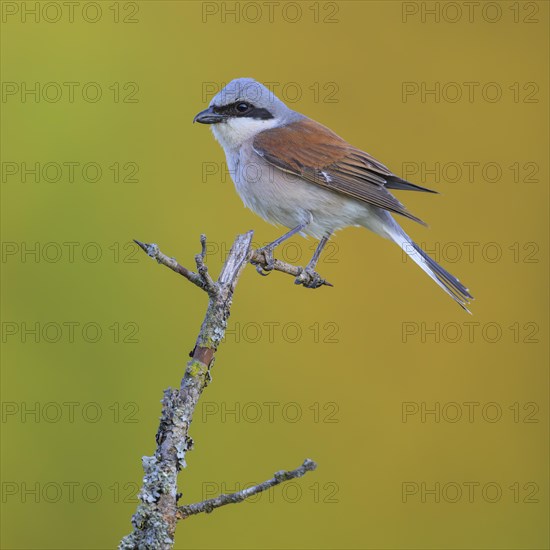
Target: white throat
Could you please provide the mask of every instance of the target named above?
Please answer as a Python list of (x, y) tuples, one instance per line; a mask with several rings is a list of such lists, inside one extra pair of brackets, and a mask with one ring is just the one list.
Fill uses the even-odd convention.
[(246, 117), (240, 118), (231, 118), (224, 122), (212, 125), (211, 128), (216, 139), (224, 149), (234, 150), (239, 148), (244, 142), (253, 137), (260, 132), (277, 126), (278, 122), (275, 118), (264, 120), (255, 119)]

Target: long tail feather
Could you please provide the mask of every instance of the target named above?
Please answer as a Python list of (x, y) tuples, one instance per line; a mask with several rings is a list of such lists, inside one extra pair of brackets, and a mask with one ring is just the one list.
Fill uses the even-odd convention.
[(404, 242), (400, 243), (404, 251), (450, 296), (464, 309), (469, 313), (471, 313), (467, 307), (473, 298), (468, 289), (455, 277), (442, 267), (425, 252), (415, 243), (407, 237)]
[(431, 278), (456, 302), (469, 313), (468, 305), (473, 298), (467, 287), (423, 251), (418, 245), (414, 243), (388, 211), (372, 207), (366, 213), (360, 224), (377, 234), (398, 244), (425, 273)]

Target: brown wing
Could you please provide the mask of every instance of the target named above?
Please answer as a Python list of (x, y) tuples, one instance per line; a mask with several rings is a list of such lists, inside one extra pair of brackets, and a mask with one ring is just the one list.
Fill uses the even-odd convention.
[(423, 221), (411, 214), (387, 189), (392, 179), (408, 183), (394, 175), (389, 169), (366, 153), (353, 147), (326, 127), (307, 118), (286, 126), (267, 130), (258, 134), (253, 141), (253, 149), (269, 163), (286, 172), (294, 174), (323, 187), (404, 216), (425, 225)]

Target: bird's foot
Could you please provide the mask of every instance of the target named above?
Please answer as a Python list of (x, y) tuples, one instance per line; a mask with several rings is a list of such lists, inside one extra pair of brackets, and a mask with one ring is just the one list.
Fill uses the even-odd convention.
[(314, 289), (318, 288), (323, 285), (328, 286), (333, 286), (332, 284), (321, 277), (314, 269), (310, 267), (305, 267), (301, 272), (295, 279), (295, 284), (302, 285), (306, 288)]
[(264, 264), (256, 264), (256, 270), (259, 274), (263, 276), (267, 276), (274, 268), (275, 260), (273, 256), (273, 248), (269, 246), (265, 246), (256, 250), (256, 252), (264, 258)]

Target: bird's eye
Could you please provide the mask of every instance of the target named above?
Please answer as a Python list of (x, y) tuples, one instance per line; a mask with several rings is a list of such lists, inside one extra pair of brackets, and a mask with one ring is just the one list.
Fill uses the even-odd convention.
[(244, 113), (248, 111), (250, 107), (250, 105), (249, 104), (245, 102), (241, 102), (236, 105), (236, 110), (240, 113)]

